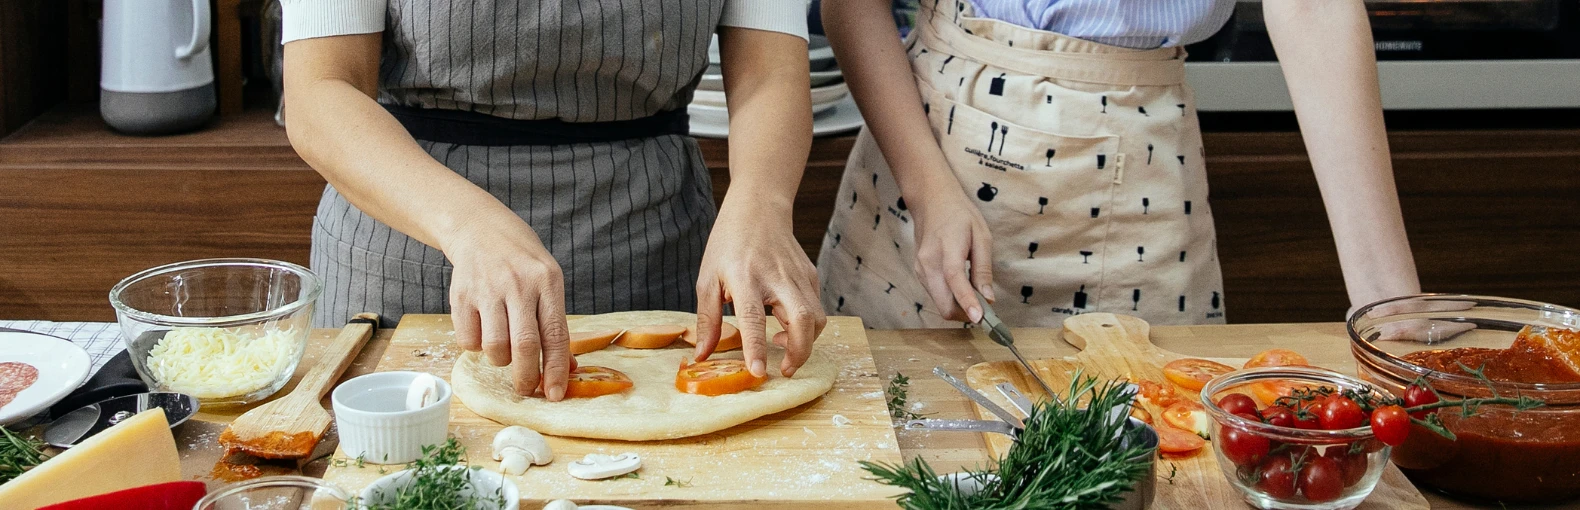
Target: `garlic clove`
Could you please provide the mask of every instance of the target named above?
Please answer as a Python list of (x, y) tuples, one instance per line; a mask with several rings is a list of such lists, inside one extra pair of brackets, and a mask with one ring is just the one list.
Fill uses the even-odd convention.
[(614, 456), (593, 453), (586, 456), (581, 460), (570, 463), (567, 468), (570, 475), (578, 479), (591, 480), (603, 479), (622, 475), (636, 471), (641, 468), (641, 459), (636, 453), (626, 453)]
[(420, 373), (409, 385), (405, 401), (405, 410), (415, 410), (424, 408), (437, 402), (439, 397), (439, 389), (436, 377), (426, 373)]

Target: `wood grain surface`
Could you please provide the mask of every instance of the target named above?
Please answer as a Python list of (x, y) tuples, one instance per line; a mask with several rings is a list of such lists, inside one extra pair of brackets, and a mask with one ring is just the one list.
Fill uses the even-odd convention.
[[(1062, 339), (1082, 350), (1072, 358), (1032, 359), (1032, 366), (1055, 391), (1070, 387), (1072, 377), (1077, 373), (1102, 380), (1123, 379), (1133, 381), (1148, 380), (1168, 385), (1161, 368), (1164, 364), (1187, 356), (1158, 348), (1149, 341), (1150, 325), (1134, 317), (1102, 313), (1079, 315), (1065, 321)], [(1156, 473), (1158, 486), (1170, 489), (1157, 491), (1153, 507), (1161, 510), (1199, 508), (1204, 504), (1209, 508), (1231, 508), (1241, 504), (1242, 494), (1230, 484), (1210, 446), (1189, 456), (1162, 458)], [(1035, 400), (1047, 397), (1016, 361), (981, 362), (969, 368), (966, 375), (969, 384), (1003, 407), (1009, 403), (992, 387), (1008, 381)], [(1427, 501), (1397, 468), (1389, 464), (1374, 491), (1358, 509), (1427, 509)], [(1009, 438), (989, 433), (986, 438), (990, 455), (1001, 457), (1011, 446)], [(1215, 360), (1234, 366), (1245, 364), (1246, 356)], [(1197, 394), (1177, 387), (1182, 399), (1196, 399)], [(991, 413), (979, 408), (976, 413), (983, 419), (993, 419)]]
[[(1012, 361), (1010, 353), (973, 329), (941, 329), (937, 330), (868, 330), (866, 334), (880, 381), (888, 382), (897, 372), (912, 377), (908, 396), (914, 411), (938, 418), (974, 418), (976, 411), (969, 401), (942, 381), (927, 374), (936, 365), (961, 375), (972, 365), (986, 361)], [(1218, 326), (1156, 326), (1149, 337), (1159, 348), (1194, 357), (1229, 359), (1247, 358), (1257, 352), (1276, 347), (1298, 349), (1314, 364), (1353, 374), (1355, 367), (1341, 323), (1315, 323), (1307, 324), (1265, 324)], [(902, 430), (895, 433), (902, 454), (906, 460), (921, 457), (942, 473), (985, 465), (991, 457), (980, 434)], [(222, 455), (215, 441), (224, 425), (248, 408), (220, 410), (206, 409), (176, 430), (178, 446), (182, 450), (183, 477), (208, 481), (211, 490), (224, 484), (206, 478)], [(1013, 330), (1020, 350), (1032, 358), (1061, 358), (1079, 353), (1076, 348), (1062, 341), (1058, 329), (1025, 328)], [(373, 371), (390, 347), (394, 329), (380, 329), (341, 378), (347, 379)], [(1537, 507), (1503, 506), (1462, 501), (1432, 492), (1424, 493), (1433, 509), (1459, 510), (1480, 509), (1580, 510), (1580, 502), (1564, 505)], [(319, 445), (314, 461), (302, 465), (300, 473), (322, 478), (338, 441), (333, 431)], [(321, 354), (322, 344), (340, 331), (336, 329), (317, 329), (295, 377), (300, 378)], [(289, 392), (296, 382), (295, 378), (279, 393)], [(1161, 485), (1158, 491), (1168, 491), (1168, 485)], [(1250, 508), (1243, 505), (1228, 508)]]
[[(840, 363), (840, 374), (832, 391), (810, 403), (722, 431), (691, 438), (649, 442), (630, 442), (548, 437), (556, 459), (551, 465), (530, 468), (524, 475), (512, 477), (522, 494), (524, 508), (534, 508), (552, 499), (569, 498), (580, 504), (598, 503), (640, 507), (683, 505), (692, 508), (735, 508), (745, 504), (762, 508), (892, 508), (895, 489), (873, 482), (856, 461), (898, 462), (901, 458), (861, 323), (856, 318), (832, 317), (816, 347)], [(380, 371), (409, 370), (427, 372), (448, 380), (457, 351), (448, 315), (408, 315), (399, 326), (376, 370)], [(493, 436), (504, 426), (474, 414), (458, 399), (451, 400), (451, 434), (468, 447), (471, 462), (495, 470), (499, 464), (487, 458)], [(589, 453), (617, 454), (629, 451), (644, 458), (640, 478), (591, 481), (570, 478), (564, 465)], [(331, 465), (324, 479), (356, 492), (381, 475), (379, 466)], [(685, 482), (687, 486), (666, 485), (666, 478)]]

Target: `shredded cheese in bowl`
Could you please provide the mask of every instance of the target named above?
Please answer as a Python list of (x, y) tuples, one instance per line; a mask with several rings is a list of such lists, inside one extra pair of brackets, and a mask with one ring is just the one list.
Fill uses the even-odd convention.
[(256, 335), (232, 329), (188, 327), (169, 330), (149, 352), (146, 363), (149, 374), (168, 390), (188, 394), (201, 399), (223, 398), (248, 394), (265, 388), (285, 377), (300, 357), (303, 336), (292, 330), (272, 330)]

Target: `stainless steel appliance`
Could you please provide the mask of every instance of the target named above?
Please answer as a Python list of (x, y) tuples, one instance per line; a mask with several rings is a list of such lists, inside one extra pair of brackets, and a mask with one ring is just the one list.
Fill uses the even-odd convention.
[[(1385, 110), (1580, 108), (1580, 0), (1366, 0), (1366, 7), (1372, 23)], [(1275, 111), (1292, 109), (1269, 37), (1259, 0), (1241, 0), (1227, 26), (1212, 38), (1190, 47), (1189, 78), (1197, 93), (1199, 108), (1204, 111)]]

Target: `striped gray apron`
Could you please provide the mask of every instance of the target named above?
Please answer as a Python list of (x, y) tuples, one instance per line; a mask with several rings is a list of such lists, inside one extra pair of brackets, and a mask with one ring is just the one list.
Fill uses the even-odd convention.
[[(721, 15), (724, 0), (455, 0), (390, 0), (383, 44), (379, 103), (400, 107), (469, 112), (516, 120), (556, 119), (576, 123), (630, 121), (685, 107), (707, 62), (707, 47)], [(509, 206), (532, 227), (564, 270), (567, 311), (577, 315), (636, 309), (694, 310), (699, 262), (716, 213), (709, 175), (694, 139), (673, 134), (627, 140), (549, 145), (468, 145), (417, 140), (431, 156)], [(320, 327), (340, 325), (355, 312), (373, 311), (392, 323), (407, 313), (449, 313), (448, 289), (452, 268), (443, 254), (362, 213), (331, 186), (325, 189), (313, 224), (311, 266), (327, 283), (313, 322)]]

